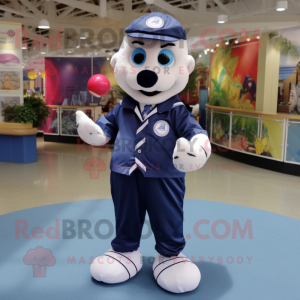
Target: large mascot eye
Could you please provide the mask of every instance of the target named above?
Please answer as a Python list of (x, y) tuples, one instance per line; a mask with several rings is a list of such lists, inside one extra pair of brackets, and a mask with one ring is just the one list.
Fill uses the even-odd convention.
[(170, 50), (164, 49), (162, 50), (161, 50), (158, 56), (158, 60), (159, 64), (163, 66), (167, 66), (171, 65), (174, 59), (173, 54)]
[(141, 48), (139, 48), (135, 49), (132, 53), (131, 58), (133, 63), (137, 65), (141, 65), (145, 62), (146, 58), (146, 54), (145, 50)]

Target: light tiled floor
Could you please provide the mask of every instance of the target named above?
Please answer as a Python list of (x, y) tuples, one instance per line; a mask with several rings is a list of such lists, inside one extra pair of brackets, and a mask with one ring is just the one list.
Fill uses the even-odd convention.
[[(88, 149), (69, 144), (44, 143), (42, 138), (38, 138), (38, 162), (30, 164), (16, 164), (0, 162), (0, 214), (10, 213), (19, 210), (40, 206), (64, 202), (105, 198), (110, 198), (110, 175), (109, 164), (112, 152), (108, 149)], [(300, 177), (285, 175), (246, 165), (212, 154), (211, 158), (205, 168), (199, 171), (188, 173), (186, 177), (186, 198), (198, 199), (230, 203), (264, 210), (290, 217), (300, 220)], [(94, 157), (102, 159), (106, 167), (105, 171), (100, 171), (98, 179), (91, 179), (89, 170), (84, 170), (83, 166), (87, 160)]]

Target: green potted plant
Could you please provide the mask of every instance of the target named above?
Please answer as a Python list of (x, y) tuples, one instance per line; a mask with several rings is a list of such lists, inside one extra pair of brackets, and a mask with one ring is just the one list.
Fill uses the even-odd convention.
[(4, 117), (4, 122), (14, 123), (27, 124), (32, 124), (33, 127), (38, 127), (42, 125), (46, 120), (50, 113), (49, 109), (41, 98), (37, 97), (33, 95), (24, 98), (24, 104), (22, 105), (7, 106), (3, 111)]
[(19, 163), (31, 163), (37, 161), (37, 154), (36, 135), (38, 131), (37, 127), (42, 125), (50, 114), (49, 110), (45, 103), (42, 99), (37, 97), (32, 94), (32, 95), (24, 99), (24, 104), (22, 105), (7, 106), (3, 111), (4, 115), (4, 121), (0, 126), (0, 147), (3, 151), (0, 151), (0, 161)]

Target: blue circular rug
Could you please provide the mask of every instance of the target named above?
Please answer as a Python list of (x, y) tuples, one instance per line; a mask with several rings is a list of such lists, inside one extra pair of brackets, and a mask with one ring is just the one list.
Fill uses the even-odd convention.
[(176, 295), (163, 290), (156, 283), (152, 274), (152, 263), (157, 254), (154, 249), (155, 241), (147, 220), (145, 224), (140, 248), (144, 261), (143, 269), (132, 280), (116, 285), (109, 285), (94, 281), (91, 277), (89, 269), (93, 258), (102, 254), (110, 248), (110, 242), (115, 235), (114, 224), (114, 211), (111, 199), (81, 201), (45, 206), (20, 211), (0, 216), (1, 239), (0, 256), (0, 299), (45, 299), (115, 299), (174, 299), (174, 298), (211, 300), (218, 299), (273, 299), (299, 299), (300, 291), (299, 279), (300, 275), (300, 221), (268, 212), (235, 205), (199, 200), (185, 200), (185, 216), (184, 227), (187, 244), (183, 253), (195, 262), (200, 269), (202, 277), (199, 287), (190, 293)]

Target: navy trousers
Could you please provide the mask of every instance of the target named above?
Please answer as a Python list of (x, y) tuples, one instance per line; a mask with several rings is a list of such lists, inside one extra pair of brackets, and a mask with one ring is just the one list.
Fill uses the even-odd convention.
[(111, 172), (111, 191), (115, 209), (116, 225), (116, 237), (112, 242), (112, 247), (115, 251), (124, 252), (129, 252), (137, 250), (140, 244), (140, 240), (146, 212), (147, 210), (150, 220), (151, 227), (155, 237), (156, 243), (155, 249), (160, 254), (168, 257), (177, 255), (181, 252), (185, 245), (185, 240), (183, 234), (183, 202), (185, 191), (185, 182), (184, 178), (152, 178), (144, 177), (141, 171), (137, 169), (129, 176), (121, 174), (115, 172)]

